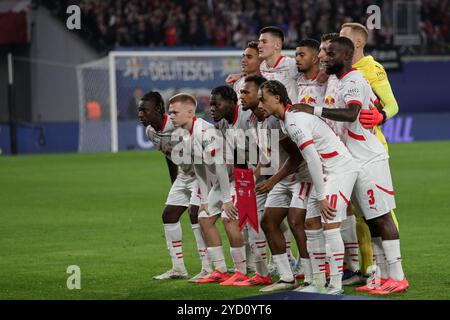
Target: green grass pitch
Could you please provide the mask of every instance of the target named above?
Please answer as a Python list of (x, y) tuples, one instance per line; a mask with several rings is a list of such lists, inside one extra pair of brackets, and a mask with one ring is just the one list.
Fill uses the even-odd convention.
[[(0, 157), (0, 299), (232, 299), (260, 294), (256, 288), (221, 287), (217, 284), (199, 285), (182, 280), (160, 282), (152, 280), (152, 276), (166, 271), (170, 265), (163, 234), (161, 214), (170, 184), (165, 162), (159, 152), (126, 152), (117, 154), (77, 154)], [(392, 174), (397, 195), (397, 215), (400, 226), (402, 252), (404, 268), (411, 287), (407, 293), (392, 295), (391, 299), (450, 299), (450, 238), (448, 230), (450, 223), (449, 166), (450, 142), (428, 142), (424, 143), (396, 144), (390, 146)], [(186, 214), (182, 218), (185, 261), (191, 276), (200, 271), (200, 264), (188, 218)], [(78, 265), (81, 270), (81, 290), (67, 290), (66, 283), (69, 276), (66, 272), (68, 265)], [(346, 294), (356, 295), (354, 287), (346, 288)], [(228, 263), (231, 267), (228, 247), (224, 240)]]

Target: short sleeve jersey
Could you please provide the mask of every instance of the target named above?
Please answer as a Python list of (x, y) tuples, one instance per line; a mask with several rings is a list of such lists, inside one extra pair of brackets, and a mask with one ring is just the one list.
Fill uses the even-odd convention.
[[(258, 142), (259, 147), (264, 146), (262, 139), (261, 134), (267, 134), (267, 139), (269, 147), (267, 149), (267, 156), (270, 157), (272, 150), (270, 143), (271, 139), (270, 135), (272, 130), (277, 130), (279, 138), (279, 144), (277, 144), (279, 155), (278, 163), (278, 167), (281, 167), (285, 162), (288, 159), (289, 155), (282, 146), (282, 144), (288, 141), (289, 137), (286, 132), (283, 128), (283, 123), (278, 119), (272, 116), (271, 116), (263, 122), (259, 123), (258, 134), (260, 138)], [(292, 174), (292, 177), (296, 176), (298, 178), (303, 181), (310, 180), (310, 177), (306, 162), (302, 161), (295, 173)], [(260, 130), (265, 129), (267, 130)], [(286, 178), (289, 179), (289, 177)]]
[[(362, 163), (384, 159), (388, 159), (388, 154), (376, 135), (375, 131), (364, 129), (359, 121), (359, 117), (353, 122), (342, 122), (342, 139), (348, 149), (355, 159)], [(351, 69), (340, 77), (336, 92), (334, 108), (347, 108), (349, 104), (356, 104), (367, 111), (370, 107), (370, 103), (375, 101), (376, 97), (367, 81), (357, 69)]]
[(289, 112), (287, 111), (283, 122), (284, 128), (292, 140), (294, 141), (301, 151), (312, 143), (315, 147), (321, 158), (323, 166), (325, 170), (325, 175), (329, 170), (338, 171), (347, 166), (348, 160), (352, 158), (348, 150), (328, 125), (320, 118), (313, 115), (301, 112)]
[(297, 69), (296, 63), (294, 58), (285, 56), (280, 56), (276, 62), (273, 67), (269, 67), (265, 61), (262, 62), (260, 66), (260, 71), (262, 75), (268, 80), (276, 80), (281, 82), (286, 88), (289, 97), (291, 101), (295, 102), (299, 99), (297, 98), (298, 92), (297, 80), (299, 73)]

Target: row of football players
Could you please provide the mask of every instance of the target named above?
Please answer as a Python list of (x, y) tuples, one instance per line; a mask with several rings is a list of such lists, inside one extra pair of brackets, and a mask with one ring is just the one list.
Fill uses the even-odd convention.
[[(377, 113), (370, 107), (377, 102), (370, 87), (360, 73), (352, 68), (355, 46), (348, 38), (329, 35), (323, 39), (321, 49), (318, 42), (311, 40), (302, 41), (297, 48), (296, 60), (281, 56), (283, 34), (278, 28), (269, 27), (262, 30), (258, 45), (250, 44), (243, 54), (243, 69), (246, 74), (234, 86), (241, 99), (237, 105), (237, 95), (228, 87), (224, 86), (213, 89), (211, 99), (211, 111), (216, 122), (222, 121), (222, 129), (236, 128), (247, 129), (252, 127), (261, 133), (266, 128), (280, 131), (280, 161), (285, 164), (276, 174), (258, 185), (258, 209), (264, 234), (249, 229), (249, 236), (253, 251), (256, 275), (248, 280), (243, 238), (237, 223), (237, 211), (231, 200), (232, 192), (232, 172), (227, 167), (185, 164), (175, 179), (175, 168), (171, 165), (172, 188), (163, 215), (167, 243), (174, 267), (156, 279), (186, 277), (186, 270), (182, 261), (181, 229), (178, 221), (188, 202), (196, 204), (196, 180), (200, 186), (202, 203), (197, 217), (191, 205), (191, 220), (202, 261), (202, 272), (192, 280), (200, 283), (219, 282), (223, 285), (269, 285), (261, 291), (294, 289), (295, 283), (281, 227), (283, 218), (287, 217), (300, 252), (299, 266), (305, 278), (304, 285), (296, 290), (311, 292), (341, 293), (344, 252), (343, 236), (351, 239), (347, 243), (347, 266), (355, 272), (359, 270), (358, 255), (354, 217), (347, 214), (350, 198), (364, 216), (370, 228), (376, 261), (380, 271), (379, 277), (359, 289), (380, 294), (403, 291), (408, 287), (401, 265), (398, 232), (390, 212), (395, 206), (387, 153), (373, 131), (365, 129), (358, 118), (364, 123), (364, 109), (368, 118)], [(169, 157), (172, 149), (170, 135), (175, 127), (182, 127), (190, 131), (194, 140), (197, 136), (207, 149), (210, 142), (202, 132), (212, 125), (194, 117), (196, 103), (195, 98), (187, 94), (179, 94), (171, 99), (169, 109), (170, 121), (165, 113), (162, 99), (155, 93), (150, 93), (141, 100), (139, 116), (153, 142)], [(221, 215), (230, 244), (232, 257), (235, 265), (235, 273), (231, 277), (227, 272), (220, 239), (215, 223)], [(265, 234), (281, 279), (272, 285), (265, 262)], [(217, 181), (209, 193), (206, 168), (215, 173)], [(330, 280), (328, 285), (325, 279), (325, 262), (327, 245), (329, 249)], [(331, 78), (318, 80), (320, 59)], [(255, 169), (255, 178), (259, 178), (260, 167)], [(290, 101), (299, 102), (293, 108)], [(276, 80), (267, 80), (260, 75)]]

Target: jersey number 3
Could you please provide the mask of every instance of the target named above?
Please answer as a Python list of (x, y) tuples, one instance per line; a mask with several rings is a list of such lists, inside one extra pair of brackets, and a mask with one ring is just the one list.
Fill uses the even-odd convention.
[(371, 189), (370, 188), (367, 192), (367, 194), (369, 197), (369, 205), (373, 205), (375, 204), (374, 191)]

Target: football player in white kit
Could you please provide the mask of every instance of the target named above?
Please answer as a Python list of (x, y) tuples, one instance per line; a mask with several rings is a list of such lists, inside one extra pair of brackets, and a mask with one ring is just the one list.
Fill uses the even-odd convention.
[[(260, 68), (261, 75), (268, 80), (279, 80), (286, 88), (290, 98), (294, 103), (298, 103), (298, 89), (297, 80), (299, 76), (295, 60), (294, 58), (282, 55), (281, 51), (283, 47), (284, 37), (283, 29), (273, 26), (261, 28), (258, 45), (258, 51), (260, 59), (263, 59)], [(290, 248), (289, 230), (283, 222), (282, 226), (284, 235), (286, 239), (286, 246), (289, 259), (295, 269), (299, 271), (299, 268), (295, 267), (296, 262), (292, 255)], [(237, 75), (230, 75), (227, 79), (227, 83), (231, 83), (242, 77), (242, 73)], [(300, 263), (296, 265), (300, 268)]]
[(188, 274), (184, 264), (182, 248), (182, 229), (179, 221), (182, 214), (188, 209), (189, 211), (192, 229), (194, 233), (202, 264), (202, 268), (201, 272), (189, 281), (194, 282), (200, 279), (212, 272), (206, 250), (206, 246), (198, 222), (198, 210), (200, 203), (200, 196), (194, 171), (193, 166), (189, 164), (177, 166), (171, 161), (171, 154), (174, 144), (171, 140), (171, 135), (175, 128), (165, 112), (163, 99), (159, 93), (154, 91), (150, 91), (143, 96), (139, 102), (138, 113), (139, 121), (145, 126), (147, 135), (157, 150), (161, 151), (165, 156), (169, 170), (172, 184), (162, 215), (164, 229), (167, 246), (172, 262), (172, 269), (160, 275), (153, 277), (157, 280), (174, 279), (186, 278)]
[(335, 106), (331, 109), (305, 107), (308, 112), (330, 119), (343, 122), (342, 137), (345, 144), (352, 155), (361, 168), (361, 172), (355, 185), (354, 195), (357, 201), (355, 201), (363, 215), (370, 229), (372, 238), (381, 237), (380, 247), (373, 251), (383, 251), (388, 263), (388, 271), (372, 282), (356, 290), (361, 291), (367, 291), (372, 294), (387, 294), (406, 291), (409, 285), (403, 272), (398, 230), (391, 215), (391, 210), (395, 208), (395, 200), (387, 152), (376, 135), (375, 130), (366, 130), (358, 120), (359, 113), (363, 109), (368, 110), (376, 97), (367, 81), (357, 69), (351, 67), (354, 50), (353, 42), (345, 37), (340, 37), (330, 41), (324, 60), (327, 73), (337, 75), (339, 82), (335, 98)]
[[(245, 76), (261, 75), (260, 74), (260, 65), (262, 60), (258, 56), (258, 41), (249, 41), (242, 55), (241, 65), (242, 71), (245, 75), (233, 84), (233, 88), (238, 97), (240, 95), (240, 91), (244, 84)], [(243, 230), (246, 252), (247, 262), (247, 266), (248, 272), (255, 272), (256, 268), (254, 260), (253, 251), (255, 243), (253, 243), (253, 248), (250, 242), (249, 235), (249, 227), (247, 223)], [(265, 194), (257, 194), (257, 201), (258, 211), (261, 211), (261, 216), (264, 211)], [(265, 239), (261, 239), (257, 241), (259, 247), (264, 247), (265, 252)], [(240, 100), (238, 100), (239, 105), (242, 106)], [(249, 109), (242, 108), (244, 111)], [(264, 255), (264, 261), (266, 258), (265, 253)], [(255, 169), (254, 168), (250, 166), (251, 169)], [(264, 248), (255, 248), (258, 249), (262, 249)], [(259, 181), (254, 182), (258, 183)]]
[[(267, 80), (260, 76), (247, 76), (244, 86), (241, 90), (241, 101), (244, 108), (252, 110), (253, 114), (257, 116), (256, 133), (261, 153), (269, 160), (272, 171), (266, 173), (272, 175), (283, 165), (281, 169), (287, 172), (280, 179), (277, 174), (271, 177), (272, 182), (268, 188), (274, 191), (268, 197), (263, 225), (263, 229), (268, 239), (274, 260), (283, 280), (260, 290), (266, 292), (290, 289), (294, 288), (294, 279), (287, 255), (285, 240), (280, 225), (286, 216), (299, 248), (302, 244), (302, 238), (306, 238), (303, 230), (304, 219), (301, 219), (304, 215), (308, 196), (311, 185), (308, 173), (302, 189), (302, 180), (298, 183), (297, 179), (302, 179), (300, 172), (296, 172), (301, 162), (300, 154), (295, 144), (280, 131), (280, 122), (274, 117), (265, 118), (258, 106), (259, 102), (258, 95), (259, 86)], [(278, 138), (281, 143), (274, 146), (270, 144), (271, 139), (270, 134), (278, 130)], [(254, 174), (259, 177), (266, 172), (262, 165), (269, 161), (261, 162)], [(303, 241), (304, 250), (306, 252), (306, 242)], [(275, 152), (280, 145), (283, 149)], [(284, 176), (289, 179), (283, 180)], [(278, 155), (279, 159), (273, 157)], [(267, 220), (266, 215), (269, 215)]]
[[(305, 225), (308, 251), (310, 255), (313, 272), (313, 284), (296, 290), (303, 292), (311, 292), (333, 294), (342, 294), (342, 279), (344, 252), (344, 246), (340, 232), (340, 225), (346, 216), (346, 212), (359, 169), (357, 164), (353, 159), (350, 153), (328, 125), (319, 117), (301, 112), (288, 112), (291, 105), (285, 88), (279, 81), (267, 81), (260, 87), (260, 105), (266, 116), (272, 115), (281, 120), (285, 131), (298, 147), (306, 163), (313, 182), (313, 189), (308, 202)], [(325, 268), (326, 244), (328, 244), (331, 252), (330, 265), (330, 284), (326, 286)]]
[[(283, 83), (287, 89), (291, 101), (297, 102), (297, 80), (298, 72), (296, 67), (296, 63), (294, 58), (282, 55), (281, 51), (283, 46), (284, 38), (284, 32), (279, 27), (273, 26), (261, 28), (258, 43), (258, 53), (259, 57), (262, 61), (260, 65), (260, 72), (262, 76), (268, 80), (277, 80)], [(244, 81), (243, 78), (247, 74), (243, 73), (232, 74), (227, 77), (226, 81), (229, 85), (240, 81)]]
[[(343, 275), (343, 285), (351, 285), (360, 283), (364, 281), (360, 271), (360, 246), (365, 244), (364, 240), (361, 244), (358, 238), (364, 239), (365, 235), (370, 235), (368, 228), (365, 224), (366, 223), (357, 225), (356, 218), (350, 205), (347, 211), (347, 218), (342, 222), (341, 229), (341, 234), (344, 242), (345, 250), (344, 262), (346, 266)], [(335, 74), (330, 74), (326, 84), (326, 91), (322, 100), (323, 107), (332, 108), (335, 106), (335, 97), (339, 81)], [(339, 33), (328, 33), (321, 36), (320, 50), (318, 56), (322, 64), (326, 54), (326, 49), (329, 45), (331, 40), (339, 37)], [(324, 119), (341, 139), (343, 135), (342, 130), (343, 123), (324, 118)], [(362, 254), (368, 250), (365, 246), (366, 251), (361, 252)], [(319, 106), (316, 104), (310, 104), (314, 106)], [(361, 256), (364, 260), (365, 255)], [(363, 229), (364, 225), (367, 230)], [(294, 105), (292, 109), (296, 108)], [(359, 226), (358, 232), (357, 234), (357, 229)]]
[[(199, 210), (199, 220), (207, 247), (207, 252), (215, 268), (213, 273), (196, 282), (205, 283), (217, 282), (222, 283), (233, 278), (241, 280), (247, 279), (245, 251), (242, 234), (239, 229), (237, 218), (239, 213), (233, 203), (235, 196), (234, 188), (230, 182), (231, 168), (224, 161), (223, 140), (213, 125), (207, 121), (195, 118), (196, 99), (187, 93), (181, 93), (172, 97), (169, 101), (169, 116), (175, 127), (184, 129), (181, 135), (183, 147), (180, 158), (183, 163), (189, 162), (193, 164), (201, 195), (201, 204)], [(230, 242), (230, 249), (236, 272), (232, 278), (227, 271), (220, 234), (215, 224), (219, 217), (222, 217), (224, 227)], [(215, 181), (210, 192), (209, 188), (211, 180), (208, 176), (208, 172), (215, 176)]]
[[(319, 42), (313, 39), (307, 39), (300, 41), (296, 47), (296, 55), (295, 59), (297, 68), (299, 73), (297, 80), (298, 90), (298, 101), (301, 103), (307, 103), (312, 105), (316, 105), (322, 101), (326, 90), (326, 81), (325, 83), (318, 81), (317, 77), (320, 71), (320, 65), (318, 55), (320, 46)], [(299, 248), (300, 258), (304, 265), (310, 270), (311, 266), (309, 255), (306, 248), (306, 235), (303, 243)], [(303, 233), (304, 235), (304, 227), (305, 215), (301, 216)], [(304, 284), (310, 283), (312, 274), (306, 279)], [(296, 273), (302, 273), (301, 271)]]
[[(261, 75), (260, 71), (260, 67), (262, 60), (259, 56), (258, 51), (258, 41), (250, 41), (247, 45), (242, 55), (241, 65), (243, 76), (239, 79), (233, 84), (233, 89), (239, 97), (241, 87), (243, 87), (246, 76)], [(240, 101), (237, 102), (240, 103)]]
[[(297, 84), (298, 71), (297, 70), (295, 59), (281, 54), (284, 40), (284, 34), (281, 28), (273, 26), (261, 28), (258, 43), (258, 52), (259, 58), (263, 60), (260, 66), (261, 75), (268, 80), (277, 80), (283, 83), (287, 89), (291, 101), (297, 102), (298, 89)], [(286, 249), (289, 260), (293, 270), (296, 266), (296, 262), (294, 257), (292, 256), (289, 229), (284, 222), (282, 228), (286, 243)], [(283, 184), (277, 186), (277, 193), (282, 197), (281, 193), (288, 193), (293, 191), (298, 186), (300, 189), (300, 183), (294, 184), (288, 186)], [(230, 75), (227, 79), (227, 83), (231, 83), (236, 80), (241, 81), (244, 74), (239, 74), (235, 75)], [(273, 208), (281, 209), (279, 201), (275, 201), (270, 200), (269, 204), (277, 206)], [(272, 268), (273, 262), (271, 261), (269, 267), (274, 273), (279, 270)], [(276, 196), (274, 191), (271, 196), (272, 200)], [(285, 208), (285, 201), (281, 200), (283, 203), (283, 208)]]
[[(220, 86), (213, 89), (211, 93), (211, 113), (216, 125), (222, 132), (231, 151), (234, 147), (233, 140), (239, 141), (235, 150), (236, 154), (230, 154), (230, 161), (237, 167), (246, 169), (247, 167), (253, 170), (256, 168), (256, 164), (249, 164), (249, 152), (257, 150), (255, 145), (256, 139), (252, 131), (257, 121), (256, 117), (251, 110), (238, 103), (238, 99), (236, 94), (229, 86)], [(272, 283), (265, 261), (266, 252), (265, 239), (263, 231), (256, 232), (253, 228), (249, 227), (248, 231), (250, 243), (253, 250), (256, 273), (254, 277), (240, 281), (235, 281), (233, 285), (238, 286), (261, 285), (266, 285)], [(264, 205), (265, 197), (257, 194), (258, 222), (261, 221), (264, 210)], [(250, 151), (251, 143), (254, 149)]]
[(297, 102), (298, 89), (297, 84), (298, 73), (295, 59), (281, 54), (284, 40), (284, 33), (280, 28), (272, 26), (265, 27), (260, 30), (258, 49), (259, 56), (263, 61), (260, 66), (261, 75), (268, 80), (279, 80), (285, 87), (292, 102)]
[(297, 79), (298, 91), (298, 99), (299, 103), (303, 103), (315, 106), (321, 105), (326, 89), (326, 83), (319, 82), (316, 78), (320, 71), (320, 61), (318, 56), (320, 48), (320, 44), (317, 40), (311, 39), (307, 39), (300, 41), (296, 48), (296, 65), (299, 72), (299, 75)]
[[(279, 27), (273, 26), (269, 26), (261, 29), (259, 38), (258, 49), (259, 57), (263, 60), (260, 66), (261, 75), (268, 80), (279, 80), (286, 88), (291, 101), (297, 102), (298, 89), (297, 84), (298, 73), (295, 60), (294, 58), (282, 55), (281, 51), (283, 47), (284, 39), (284, 33)], [(275, 206), (272, 208), (279, 208), (280, 202), (270, 200), (277, 197), (275, 193), (287, 193), (294, 190), (294, 188), (300, 187), (300, 183), (288, 185), (282, 184), (278, 184), (277, 191), (273, 191), (272, 196), (268, 195), (269, 199), (267, 204)], [(291, 252), (290, 245), (291, 244), (289, 230), (284, 223), (282, 224), (284, 236), (286, 240), (286, 247), (289, 261), (295, 269), (296, 262)]]
[[(298, 71), (297, 83), (298, 87), (298, 100), (303, 103), (318, 104), (323, 98), (324, 92), (327, 84), (317, 81), (316, 77), (319, 73), (320, 69), (318, 55), (320, 44), (315, 40), (311, 39), (307, 39), (300, 42), (296, 49), (296, 67)], [(312, 280), (312, 274), (310, 261), (306, 246), (306, 238), (304, 230), (304, 225), (306, 210), (299, 210), (296, 215), (290, 215), (291, 219), (290, 224), (295, 238), (299, 249), (300, 258), (294, 273), (297, 278), (305, 277), (304, 285), (309, 284)], [(307, 181), (303, 181), (304, 185), (303, 190), (299, 190), (301, 194), (305, 191), (307, 196), (309, 193), (307, 189), (311, 190), (311, 183), (309, 179)], [(304, 204), (306, 209), (307, 199), (306, 196)], [(295, 218), (295, 223), (291, 220)], [(272, 177), (269, 181), (273, 180)], [(297, 146), (296, 151), (298, 152)], [(294, 230), (292, 227), (294, 225)]]

